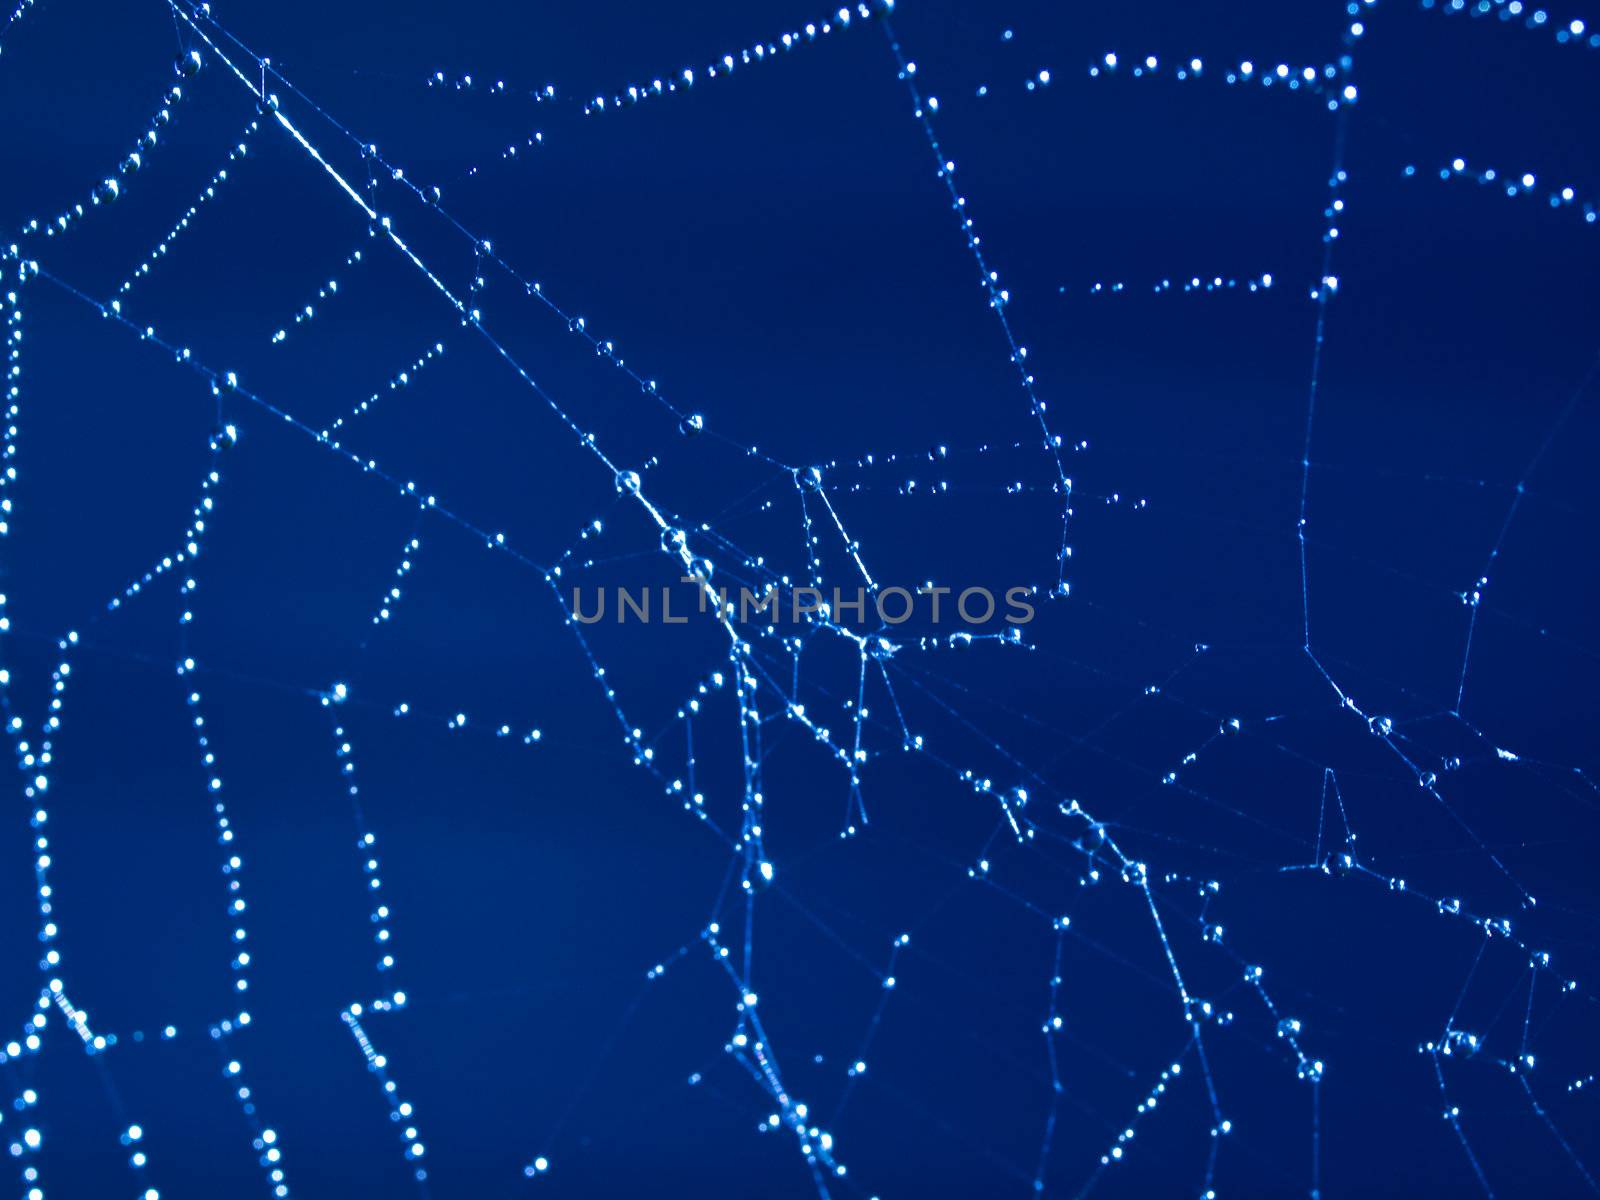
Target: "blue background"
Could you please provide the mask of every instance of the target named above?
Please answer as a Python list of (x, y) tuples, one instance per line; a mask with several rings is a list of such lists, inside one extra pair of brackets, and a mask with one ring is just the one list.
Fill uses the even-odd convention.
[[(1355, 48), (1344, 196), (1309, 472), (1309, 612), (1316, 660), (1391, 736), (1375, 736), (1305, 654), (1296, 521), (1335, 117), (1318, 96), (1223, 83), (1223, 64), (1334, 63), (1348, 19), (1339, 4), (906, 4), (892, 18), (994, 269), (1073, 481), (1069, 598), (1042, 602), (1026, 646), (917, 649), (913, 623), (886, 668), (922, 753), (907, 753), (882, 676), (868, 676), (863, 832), (846, 841), (848, 776), (783, 709), (788, 698), (848, 742), (858, 673), (854, 647), (821, 633), (798, 656), (766, 636), (753, 651), (787, 695), (761, 688), (765, 844), (777, 878), (753, 903), (751, 984), (788, 1092), (834, 1135), (844, 1197), (1029, 1195), (1053, 1095), (1043, 1022), (1063, 1017), (1047, 1195), (1197, 1195), (1209, 1174), (1221, 1195), (1471, 1195), (1482, 1189), (1443, 1109), (1451, 1105), (1495, 1195), (1585, 1195), (1594, 1165), (1596, 1038), (1595, 517), (1595, 238), (1579, 211), (1436, 174), (1453, 156), (1596, 195), (1596, 52), (1520, 26), (1384, 0)], [(664, 786), (686, 770), (681, 706), (728, 656), (715, 626), (595, 627), (591, 648), (656, 760), (644, 771), (542, 577), (236, 394), (225, 394), (46, 278), (24, 286), (24, 371), (5, 575), (10, 712), (37, 730), (61, 632), (81, 632), (48, 794), (60, 969), (41, 975), (26, 800), (12, 800), (0, 884), (0, 1020), (11, 1039), (52, 976), (117, 1044), (89, 1058), (53, 1009), (43, 1051), (1, 1065), (8, 1147), (30, 1125), (48, 1197), (134, 1195), (119, 1132), (138, 1121), (162, 1196), (255, 1196), (268, 1188), (221, 1064), (239, 1058), (297, 1196), (411, 1195), (414, 1166), (339, 1012), (400, 985), (410, 1003), (366, 1022), (415, 1113), (434, 1196), (816, 1195), (793, 1133), (757, 1131), (775, 1104), (728, 1052), (739, 996), (701, 936), (712, 919), (745, 946), (738, 856), (741, 751), (730, 684), (692, 722), (704, 823)], [(497, 269), (475, 293), (485, 327), (735, 583), (808, 570), (801, 492), (787, 468), (824, 464), (824, 489), (878, 581), (995, 587), (1055, 582), (1061, 503), (1055, 476), (882, 30), (871, 20), (712, 81), (706, 63), (825, 16), (792, 3), (335, 5), (217, 7), (216, 18), (471, 230), (660, 389), (663, 405)], [(321, 430), (439, 341), (446, 353), (345, 431), (344, 444), (544, 566), (567, 558), (563, 586), (662, 586), (678, 576), (652, 525), (576, 438), (273, 121), (123, 307), (128, 318)], [(76, 202), (91, 210), (70, 235), (25, 240), (23, 255), (101, 303), (187, 209), (258, 108), (212, 53), (116, 205), (88, 206), (89, 190), (138, 139), (193, 35), (159, 6), (41, 0), (3, 34), (0, 241)], [(217, 836), (183, 695), (200, 685), (250, 898), (251, 1027), (220, 1040), (208, 1030), (236, 1010)], [(194, 504), (219, 408), (235, 424), (183, 644), (172, 574), (113, 614), (104, 603), (176, 545)], [(355, 830), (321, 696), (337, 681), (393, 920), (396, 970), (379, 981)], [(473, 291), (473, 243), (391, 179), (377, 183), (377, 208), (458, 295)], [(1061, 811), (1075, 799), (1142, 862), (1190, 992), (1213, 1002), (1204, 1072), (1149, 909), (1082, 821)], [(355, 146), (280, 82), (281, 110), (361, 188), (368, 170)], [(584, 100), (691, 67), (695, 88), (586, 117)], [(1027, 843), (959, 772), (1030, 790)], [(1152, 295), (1156, 280), (1267, 273), (1271, 291)], [(1185, 1066), (1113, 1168), (1097, 1166), (1166, 1066)], [(809, 495), (823, 577), (855, 587), (842, 541)], [(1468, 606), (1520, 483), (1526, 488), (1484, 589), (1459, 704)], [(1551, 956), (1551, 970), (1435, 902), (1450, 896)], [(370, 621), (410, 537), (422, 540), (391, 622)], [(1130, 78), (1143, 55), (1206, 61), (1203, 79)], [(1365, 871), (1321, 869), (1347, 847), (1326, 772), (1333, 771)], [(1326, 1076), (1313, 1088), (1277, 1025), (1287, 1015)], [(1483, 1046), (1441, 1061), (1418, 1049), (1454, 1028)], [(309, 324), (291, 318), (331, 274), (341, 288)], [(685, 439), (670, 408), (705, 414), (706, 434)], [(1217, 1143), (1204, 1074), (1233, 1130)], [(1123, 56), (1117, 78), (1088, 75), (1107, 50)], [(173, 675), (180, 652), (200, 660), (197, 684)], [(1275, 1014), (1242, 976), (1259, 963)]]

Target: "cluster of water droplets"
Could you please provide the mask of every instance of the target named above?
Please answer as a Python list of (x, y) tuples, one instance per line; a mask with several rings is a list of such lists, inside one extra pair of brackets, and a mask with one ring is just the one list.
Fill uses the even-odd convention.
[[(52, 237), (66, 233), (97, 209), (115, 203), (135, 176), (142, 171), (148, 158), (163, 142), (162, 131), (169, 126), (186, 94), (181, 86), (175, 85), (165, 92), (149, 121), (148, 127), (135, 145), (116, 164), (113, 172), (107, 174), (90, 189), (87, 202), (72, 203), (61, 209), (51, 218), (31, 218), (25, 222), (20, 232), (22, 237), (43, 236)], [(181, 76), (195, 73), (185, 69), (189, 59), (180, 57), (177, 69)]]
[(624, 85), (609, 92), (596, 94), (582, 105), (584, 115), (597, 115), (626, 108), (651, 99), (669, 96), (692, 89), (698, 81), (726, 79), (742, 69), (777, 59), (794, 50), (814, 44), (833, 35), (892, 11), (894, 0), (871, 0), (871, 2), (842, 7), (828, 17), (808, 22), (797, 29), (725, 54), (702, 67), (686, 66), (666, 75)]
[(1516, 24), (1527, 30), (1547, 34), (1558, 44), (1600, 50), (1600, 29), (1594, 29), (1581, 19), (1557, 20), (1544, 9), (1520, 0), (1420, 0), (1420, 7), (1426, 11), (1435, 11), (1447, 16), (1462, 14), (1475, 18), (1492, 18), (1504, 24)]
[[(1570, 208), (1580, 215), (1584, 223), (1594, 225), (1600, 217), (1593, 202), (1579, 197), (1573, 186), (1541, 184), (1539, 176), (1532, 172), (1502, 172), (1492, 167), (1479, 167), (1469, 164), (1465, 158), (1456, 157), (1437, 170), (1437, 178), (1442, 181), (1469, 180), (1496, 191), (1511, 199), (1521, 198), (1542, 201), (1548, 208), (1556, 210)], [(1403, 176), (1408, 179), (1425, 175), (1414, 165), (1407, 165), (1403, 170)]]
[[(1252, 85), (1267, 89), (1279, 89), (1325, 95), (1330, 110), (1356, 103), (1359, 93), (1355, 85), (1342, 79), (1349, 64), (1348, 57), (1339, 64), (1297, 66), (1285, 63), (1263, 65), (1246, 58), (1229, 67), (1208, 69), (1200, 57), (1167, 61), (1155, 55), (1126, 58), (1110, 51), (1088, 67), (1088, 76), (1098, 79), (1124, 76), (1136, 79), (1169, 78), (1178, 81), (1199, 81), (1215, 77), (1230, 85)], [(1041, 72), (1040, 83), (1048, 83), (1048, 72)]]
[(359, 245), (347, 255), (334, 275), (329, 277), (317, 290), (313, 302), (308, 302), (295, 312), (291, 326), (278, 329), (271, 338), (271, 344), (278, 345), (287, 340), (289, 329), (313, 321), (319, 313), (318, 305), (327, 303), (339, 294), (340, 285), (339, 274), (346, 274), (363, 261), (363, 249)]
[(131, 291), (137, 282), (149, 275), (157, 263), (168, 254), (173, 245), (190, 227), (205, 205), (216, 198), (221, 188), (230, 179), (230, 169), (247, 156), (251, 141), (261, 128), (259, 118), (252, 118), (243, 131), (239, 140), (229, 151), (225, 162), (205, 184), (195, 202), (188, 207), (179, 219), (119, 286), (118, 295), (125, 295)]
[[(1123, 281), (1097, 281), (1087, 286), (1087, 294), (1094, 296), (1128, 294), (1176, 295), (1204, 295), (1238, 290), (1248, 293), (1266, 292), (1274, 286), (1274, 276), (1269, 271), (1256, 276), (1240, 278), (1230, 276), (1194, 276), (1176, 279), (1165, 277), (1150, 285), (1131, 288)], [(1059, 290), (1065, 294), (1068, 289), (1063, 285)]]

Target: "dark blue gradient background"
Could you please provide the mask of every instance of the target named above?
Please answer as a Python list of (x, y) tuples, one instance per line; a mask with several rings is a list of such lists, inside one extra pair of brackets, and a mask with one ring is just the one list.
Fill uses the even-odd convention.
[[(1313, 1185), (1312, 1090), (1242, 972), (1251, 963), (1323, 1062), (1320, 1175), (1324, 1196), (1468, 1196), (1481, 1189), (1442, 1109), (1450, 1102), (1496, 1196), (1575, 1197), (1592, 1188), (1503, 1065), (1521, 1052), (1530, 970), (1518, 948), (1375, 878), (1281, 868), (1315, 863), (1324, 769), (1332, 768), (1370, 869), (1496, 918), (1556, 964), (1534, 986), (1528, 1083), (1572, 1152), (1596, 1169), (1596, 1093), (1567, 1087), (1600, 1068), (1596, 1004), (1596, 731), (1595, 400), (1575, 395), (1597, 356), (1596, 238), (1577, 213), (1433, 175), (1454, 156), (1597, 193), (1597, 55), (1538, 33), (1386, 0), (1366, 14), (1309, 481), (1312, 647), (1363, 712), (1392, 717), (1397, 748), (1440, 779), (1441, 806), (1304, 655), (1296, 516), (1334, 119), (1314, 97), (1205, 82), (1087, 77), (1100, 55), (1320, 65), (1336, 58), (1347, 19), (1338, 3), (904, 4), (894, 18), (1024, 343), (1075, 484), (1070, 599), (1041, 605), (1024, 650), (986, 645), (894, 659), (896, 690), (931, 753), (905, 755), (881, 680), (868, 687), (867, 831), (841, 842), (847, 777), (764, 692), (766, 840), (778, 879), (754, 904), (754, 985), (788, 1088), (836, 1138), (842, 1197), (1027, 1196), (1052, 1095), (1043, 1035), (1058, 913), (1073, 917), (1061, 960), (1060, 1108), (1045, 1193), (1076, 1196), (1189, 1032), (1147, 907), (1102, 859), (1097, 883), (1060, 805), (1075, 798), (1160, 880), (1154, 889), (1189, 987), (1235, 1019), (1205, 1030), (1207, 1063), (1227, 1119), (1214, 1184), (1223, 1197), (1305, 1196)], [(0, 1123), (3, 1145), (32, 1123), (50, 1200), (136, 1194), (116, 1135), (137, 1120), (162, 1197), (249, 1197), (267, 1188), (220, 1064), (242, 1060), (296, 1196), (412, 1195), (397, 1133), (339, 1011), (378, 991), (355, 835), (318, 693), (341, 679), (409, 1007), (368, 1023), (417, 1115), (435, 1197), (814, 1196), (792, 1134), (756, 1131), (774, 1105), (725, 1051), (738, 998), (699, 938), (714, 911), (742, 947), (743, 902), (720, 898), (731, 855), (633, 756), (546, 584), (241, 398), (190, 632), (250, 897), (253, 1025), (221, 1054), (205, 1030), (232, 1005), (220, 858), (183, 698), (172, 578), (113, 616), (103, 602), (175, 544), (194, 501), (217, 408), (204, 379), (43, 279), (29, 283), (12, 536), (3, 544), (12, 710), (38, 724), (57, 635), (82, 631), (49, 793), (62, 979), (116, 1048), (88, 1059), (53, 1012), (44, 1054), (0, 1067), (0, 1096), (35, 1087), (39, 1107)], [(709, 429), (698, 439), (543, 308), (489, 272), (483, 320), (546, 391), (667, 509), (796, 575), (807, 566), (797, 489), (737, 443), (795, 465), (902, 455), (869, 469), (829, 468), (829, 496), (882, 582), (1004, 586), (1054, 580), (1060, 517), (1051, 468), (881, 30), (869, 23), (679, 95), (584, 118), (582, 98), (706, 62), (825, 16), (798, 3), (330, 4), (217, 5), (216, 17), (475, 231)], [(547, 564), (599, 516), (588, 585), (670, 583), (656, 533), (562, 424), (283, 133), (271, 126), (124, 311), (320, 429), (440, 339), (447, 354), (348, 431), (347, 445)], [(0, 66), (0, 231), (81, 200), (132, 144), (173, 73), (174, 21), (156, 1), (41, 0), (6, 32)], [(256, 109), (213, 57), (118, 204), (25, 251), (54, 276), (103, 301), (188, 205)], [(678, 706), (727, 659), (725, 638), (700, 623), (596, 631), (593, 649), (669, 779), (683, 769)], [(1212, 1116), (1195, 1054), (1095, 1195), (1195, 1196), (1205, 1177)], [(0, 861), (0, 1029), (16, 1037), (40, 991), (28, 812), (17, 781)], [(695, 722), (699, 781), (718, 824), (739, 828), (736, 713), (724, 690)], [(472, 247), (398, 187), (382, 185), (379, 207), (453, 289), (468, 287)], [(848, 737), (855, 652), (821, 637), (801, 656), (801, 698), (814, 718)], [(1088, 297), (1092, 281), (1269, 273), (1268, 295)], [(1452, 716), (1473, 588), (1523, 476), (1553, 428), (1486, 589), (1459, 716)], [(1030, 844), (933, 756), (1008, 787), (1030, 777)], [(268, 338), (357, 245), (369, 260), (281, 347)], [(911, 933), (862, 1078), (833, 1122), (899, 933)], [(356, 181), (366, 170), (349, 144), (283, 87), (283, 110)], [(559, 92), (555, 103), (422, 87), (434, 70)], [(1445, 1063), (1446, 1099), (1420, 1046), (1453, 1017), (1485, 1047)], [(367, 624), (411, 533), (424, 541), (393, 622)], [(829, 579), (851, 578), (832, 526), (816, 526)], [(490, 735), (499, 720), (544, 731), (537, 748)], [(545, 144), (506, 163), (498, 151), (538, 129)], [(768, 640), (757, 651), (785, 680), (789, 657)], [(751, 573), (707, 538), (725, 578)], [(1484, 846), (1540, 901), (1529, 910)], [(1343, 845), (1330, 809), (1320, 853)]]

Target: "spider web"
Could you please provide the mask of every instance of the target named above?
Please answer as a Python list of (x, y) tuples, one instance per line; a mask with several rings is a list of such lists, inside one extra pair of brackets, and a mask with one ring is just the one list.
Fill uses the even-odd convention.
[[(1514, 5), (1352, 4), (1343, 13), (963, 11), (871, 4), (795, 18), (709, 10), (638, 38), (686, 48), (672, 71), (623, 79), (612, 51), (554, 57), (599, 86), (379, 55), (320, 82), (203, 5), (136, 15), (126, 50), (98, 45), (63, 1), (17, 6), (1, 32), (7, 104), (54, 148), (14, 175), (5, 220), (4, 720), (19, 762), (29, 862), (8, 883), (4, 1136), (23, 1195), (632, 1193), (642, 1187), (757, 1195), (1594, 1193), (1593, 748), (1593, 302), (1581, 286), (1595, 230), (1584, 169), (1589, 25)], [(740, 591), (920, 588), (948, 588), (945, 620), (748, 619)], [(683, 624), (579, 619), (596, 594), (671, 588)], [(1025, 589), (1034, 620), (952, 623), (948, 608), (964, 588)], [(814, 199), (723, 209), (727, 158)], [(1482, 65), (1519, 100), (1550, 105), (1549, 129), (1496, 120)], [(94, 140), (61, 135), (48, 104), (71, 70)], [(465, 56), (497, 57), (478, 14), (460, 17)], [(760, 38), (714, 51), (735, 24)]]

